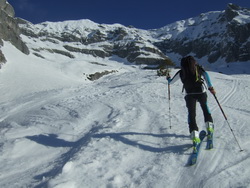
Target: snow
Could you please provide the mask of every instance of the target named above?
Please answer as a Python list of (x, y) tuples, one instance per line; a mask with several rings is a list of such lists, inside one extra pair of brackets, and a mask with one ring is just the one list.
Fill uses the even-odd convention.
[(250, 15), (246, 15), (240, 14), (240, 15), (235, 17), (234, 20), (241, 24), (248, 24), (250, 21), (249, 22)]
[[(131, 187), (137, 188), (154, 187), (158, 188), (167, 187), (250, 187), (250, 153), (248, 147), (250, 143), (248, 121), (250, 121), (249, 99), (250, 89), (250, 69), (249, 62), (237, 63), (211, 68), (209, 74), (217, 92), (217, 96), (226, 114), (236, 136), (244, 151), (240, 152), (231, 132), (214, 98), (209, 93), (208, 102), (216, 125), (215, 134), (215, 149), (206, 152), (204, 143), (197, 166), (188, 167), (185, 165), (192, 150), (187, 125), (187, 115), (182, 88), (182, 84), (178, 82), (171, 86), (171, 98), (168, 102), (168, 91), (165, 77), (156, 77), (156, 71), (150, 70), (143, 70), (136, 66), (127, 63), (116, 57), (101, 59), (79, 53), (74, 59), (42, 51), (39, 53), (46, 58), (42, 59), (32, 55), (24, 55), (9, 43), (5, 42), (1, 50), (5, 55), (7, 62), (0, 71), (0, 170), (0, 187), (14, 188), (18, 187), (89, 188), (110, 188)], [(97, 81), (91, 82), (86, 79), (87, 74), (103, 70), (118, 70), (118, 72), (103, 77)], [(205, 128), (201, 110), (197, 105), (197, 121), (201, 130)], [(178, 70), (172, 70), (172, 76)], [(169, 101), (171, 106), (171, 110), (169, 115)], [(170, 130), (170, 116), (172, 126)]]
[[(210, 11), (212, 12), (204, 13), (196, 17), (178, 21), (163, 27), (159, 29), (155, 30), (152, 31), (153, 36), (157, 36), (157, 38), (161, 40), (168, 39), (176, 39), (181, 36), (184, 36), (190, 40), (200, 38), (200, 31), (201, 31), (205, 30), (207, 34), (211, 33), (211, 34), (215, 33), (219, 33), (225, 30), (225, 24), (218, 24), (219, 26), (220, 27), (215, 29), (214, 23), (218, 20), (218, 18), (222, 13), (222, 11)], [(239, 20), (241, 20), (241, 17), (239, 17)], [(211, 28), (210, 25), (214, 25)], [(196, 27), (191, 27), (194, 26)]]

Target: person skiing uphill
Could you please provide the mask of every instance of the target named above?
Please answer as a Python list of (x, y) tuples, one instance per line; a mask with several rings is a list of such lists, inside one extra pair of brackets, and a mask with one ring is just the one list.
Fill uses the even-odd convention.
[(209, 91), (214, 95), (216, 93), (212, 85), (210, 78), (208, 74), (201, 66), (197, 64), (196, 60), (192, 56), (188, 56), (181, 59), (181, 69), (174, 75), (172, 79), (168, 73), (167, 78), (169, 84), (173, 84), (175, 82), (180, 78), (183, 84), (183, 89), (185, 89), (186, 94), (185, 96), (186, 106), (188, 110), (188, 117), (189, 131), (193, 142), (194, 148), (200, 143), (199, 134), (199, 129), (196, 123), (196, 102), (199, 101), (200, 105), (203, 112), (205, 122), (208, 134), (213, 134), (214, 128), (213, 120), (209, 109), (207, 105), (207, 98), (206, 87), (203, 82), (205, 81)]

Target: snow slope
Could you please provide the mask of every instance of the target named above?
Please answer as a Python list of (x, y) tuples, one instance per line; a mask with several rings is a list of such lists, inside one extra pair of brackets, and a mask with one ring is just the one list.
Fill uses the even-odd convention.
[[(250, 88), (249, 64), (230, 64), (229, 68), (224, 66), (218, 68), (223, 74), (216, 72), (209, 72), (217, 92), (217, 96), (228, 118), (230, 124), (244, 151), (241, 153), (213, 97), (209, 95), (209, 103), (216, 126), (215, 139), (215, 148), (207, 152), (203, 144), (198, 164), (192, 167), (187, 167), (186, 163), (191, 152), (191, 143), (188, 132), (184, 96), (181, 92), (182, 85), (179, 81), (171, 87), (171, 114), (168, 110), (169, 105), (166, 81), (163, 77), (157, 77), (155, 71), (149, 70), (143, 70), (138, 67), (129, 65), (114, 57), (110, 59), (92, 59), (88, 56), (81, 56), (73, 60), (66, 57), (59, 59), (53, 54), (41, 54), (50, 60), (41, 59), (32, 55), (25, 56), (6, 41), (2, 50), (8, 61), (0, 71), (0, 187), (7, 188), (26, 187), (85, 188), (111, 188), (130, 187), (135, 188), (192, 187), (250, 187), (250, 155), (249, 148), (250, 140), (249, 136), (250, 128), (248, 124), (250, 120), (249, 100)], [(97, 69), (115, 69), (119, 72), (104, 77), (94, 82), (87, 81), (83, 73), (88, 73)], [(197, 119), (200, 129), (204, 129), (203, 117), (199, 107), (197, 107)], [(91, 61), (107, 64), (104, 66), (88, 63)], [(172, 129), (169, 128), (169, 114), (171, 118)]]

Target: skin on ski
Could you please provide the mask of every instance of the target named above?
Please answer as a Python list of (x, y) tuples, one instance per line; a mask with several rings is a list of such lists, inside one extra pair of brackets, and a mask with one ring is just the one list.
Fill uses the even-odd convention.
[(200, 149), (202, 142), (206, 136), (206, 131), (203, 130), (201, 131), (199, 136), (201, 141), (199, 145), (197, 147), (197, 152), (193, 153), (195, 152), (192, 153), (190, 157), (188, 162), (188, 166), (192, 166), (196, 164), (197, 162), (198, 157), (200, 150)]
[(213, 135), (209, 136), (211, 135), (207, 135), (207, 144), (206, 149), (209, 150), (213, 149)]

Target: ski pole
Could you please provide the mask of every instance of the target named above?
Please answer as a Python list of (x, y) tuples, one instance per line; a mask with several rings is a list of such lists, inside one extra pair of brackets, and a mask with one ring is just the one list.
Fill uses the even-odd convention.
[(170, 130), (172, 126), (171, 125), (171, 108), (170, 95), (170, 84), (168, 84), (168, 91), (169, 105), (169, 116)]
[[(170, 94), (170, 83), (168, 83), (168, 93), (169, 107), (169, 116), (170, 130), (172, 126), (171, 123), (171, 107)], [(168, 74), (167, 78), (168, 78), (171, 76)]]
[(213, 94), (216, 101), (225, 119), (234, 137), (236, 142), (237, 142), (238, 146), (239, 146), (240, 152), (243, 151), (243, 150), (240, 145), (235, 135), (233, 130), (230, 125), (226, 116), (218, 100), (215, 94)]

